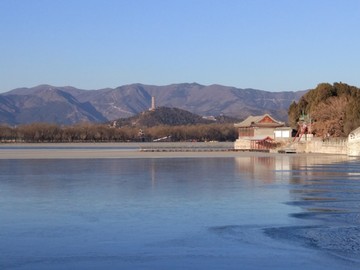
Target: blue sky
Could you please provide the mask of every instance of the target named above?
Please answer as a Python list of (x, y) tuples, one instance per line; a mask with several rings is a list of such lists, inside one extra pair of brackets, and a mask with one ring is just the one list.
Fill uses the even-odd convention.
[(19, 87), (31, 87), (41, 84), (60, 86), (69, 85), (84, 89), (97, 89), (135, 83), (159, 85), (187, 82), (195, 82), (206, 85), (219, 84), (244, 88), (253, 88), (270, 91), (292, 91), (313, 88), (320, 82), (343, 82), (360, 87), (360, 0), (167, 0), (0, 0), (0, 93)]

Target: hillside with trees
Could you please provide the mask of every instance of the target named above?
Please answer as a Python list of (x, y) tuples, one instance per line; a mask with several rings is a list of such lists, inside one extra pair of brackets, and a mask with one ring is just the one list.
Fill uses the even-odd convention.
[(302, 96), (298, 102), (294, 102), (290, 105), (288, 113), (289, 115), (289, 123), (292, 128), (297, 129), (297, 123), (302, 114), (309, 115), (313, 123), (312, 126), (312, 131), (316, 136), (323, 137), (343, 137), (348, 135), (351, 131), (360, 126), (360, 89), (340, 82), (332, 85), (328, 83), (322, 83)]
[(118, 126), (116, 127), (130, 126), (142, 128), (147, 127), (152, 127), (162, 125), (174, 126), (185, 125), (211, 124), (218, 123), (235, 123), (240, 121), (236, 118), (224, 116), (208, 117), (203, 117), (185, 110), (177, 108), (162, 107), (158, 107), (153, 110), (148, 110), (131, 117), (125, 118), (121, 118), (113, 122)]

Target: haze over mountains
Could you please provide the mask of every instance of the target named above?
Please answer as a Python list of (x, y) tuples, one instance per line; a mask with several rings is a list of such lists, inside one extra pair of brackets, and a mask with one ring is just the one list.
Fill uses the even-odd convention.
[(0, 95), (0, 122), (12, 125), (40, 122), (63, 124), (72, 124), (80, 122), (104, 122), (132, 116), (149, 109), (151, 105), (151, 96), (156, 97), (156, 106), (162, 106), (178, 108), (203, 116), (212, 116), (225, 115), (241, 119), (251, 115), (258, 115), (269, 113), (280, 120), (286, 121), (288, 108), (293, 100), (298, 100), (306, 91), (269, 92), (255, 89), (243, 89), (219, 85), (206, 86), (195, 83), (185, 83), (163, 86), (158, 86), (138, 84), (125, 85), (120, 87), (95, 90), (84, 90), (71, 87), (58, 87), (47, 85), (41, 85), (31, 88), (18, 88)]

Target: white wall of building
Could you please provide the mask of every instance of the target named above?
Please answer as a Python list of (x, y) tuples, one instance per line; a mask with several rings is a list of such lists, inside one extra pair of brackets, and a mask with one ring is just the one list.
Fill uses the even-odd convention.
[(275, 139), (280, 138), (291, 138), (291, 130), (289, 129), (277, 129), (279, 130), (275, 130), (274, 133)]

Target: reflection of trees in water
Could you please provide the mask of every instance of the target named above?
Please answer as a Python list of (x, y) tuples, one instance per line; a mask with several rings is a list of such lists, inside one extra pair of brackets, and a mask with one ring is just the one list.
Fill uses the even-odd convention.
[(350, 158), (343, 156), (331, 156), (317, 157), (309, 156), (293, 163), (293, 169), (289, 179), (289, 183), (293, 184), (289, 190), (291, 197), (289, 204), (299, 206), (302, 210), (291, 215), (294, 217), (304, 219), (318, 219), (326, 221), (333, 221), (335, 218), (341, 220), (348, 218), (349, 211), (354, 212), (357, 207), (354, 207), (354, 202), (359, 202), (360, 189), (358, 185), (354, 186), (354, 182), (351, 173), (352, 170), (359, 170), (359, 165), (355, 164), (352, 169)]
[(235, 158), (236, 163), (236, 167), (239, 173), (246, 173), (251, 179), (260, 181), (267, 183), (279, 182), (279, 181), (291, 184), (305, 184), (309, 177), (320, 176), (324, 173), (320, 170), (314, 170), (315, 165), (318, 169), (321, 165), (330, 164), (335, 162), (339, 162), (349, 159), (344, 156), (338, 156), (300, 155), (278, 155), (256, 156), (248, 155), (250, 156), (243, 156)]
[(348, 160), (350, 159), (346, 156), (336, 155), (320, 155), (322, 156), (314, 155), (305, 155), (298, 157), (293, 157), (290, 163), (290, 167), (289, 182), (291, 184), (309, 184), (308, 180), (318, 178), (320, 179), (326, 176), (328, 173), (322, 169), (325, 166), (332, 164), (334, 164)]

